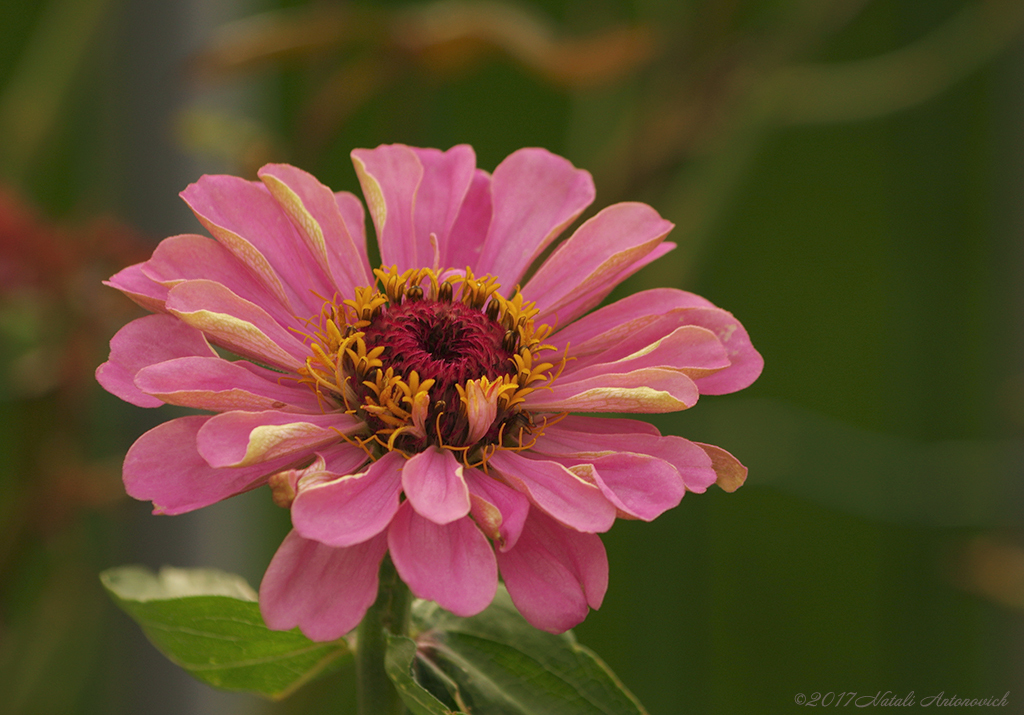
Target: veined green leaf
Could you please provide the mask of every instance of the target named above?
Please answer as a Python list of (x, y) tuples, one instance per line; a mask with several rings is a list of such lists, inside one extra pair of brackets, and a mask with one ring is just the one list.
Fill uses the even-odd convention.
[(389, 635), (385, 663), (386, 671), (405, 705), (413, 715), (457, 715), (458, 711), (453, 711), (448, 708), (413, 677), (413, 666), (416, 653), (416, 644), (411, 638)]
[(644, 708), (598, 657), (576, 641), (571, 633), (555, 635), (535, 629), (519, 615), (505, 589), (501, 588), (493, 604), (478, 616), (459, 618), (428, 602), (417, 601), (412, 612), (414, 623), (420, 631), (416, 639), (418, 680), (440, 684), (464, 711), (478, 715), (646, 715)]
[(120, 607), (141, 626), (152, 643), (171, 660), (201, 681), (222, 689), (251, 692), (276, 700), (285, 697), (307, 681), (344, 663), (351, 655), (345, 640), (322, 643), (312, 642), (298, 631), (271, 631), (264, 625), (254, 591), (241, 577), (212, 569), (177, 569), (165, 567), (157, 574), (137, 565), (107, 570), (100, 575), (102, 583)]

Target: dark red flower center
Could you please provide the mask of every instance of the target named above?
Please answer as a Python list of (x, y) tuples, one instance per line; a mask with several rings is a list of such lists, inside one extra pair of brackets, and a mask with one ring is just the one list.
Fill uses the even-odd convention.
[(377, 315), (365, 330), (364, 339), (368, 349), (383, 346), (382, 362), (404, 376), (415, 370), (422, 380), (434, 379), (436, 387), (432, 394), (451, 405), (457, 404), (455, 386), (485, 376), (491, 379), (514, 372), (510, 351), (503, 348), (505, 329), (482, 312), (458, 301), (406, 300), (398, 305), (389, 305)]

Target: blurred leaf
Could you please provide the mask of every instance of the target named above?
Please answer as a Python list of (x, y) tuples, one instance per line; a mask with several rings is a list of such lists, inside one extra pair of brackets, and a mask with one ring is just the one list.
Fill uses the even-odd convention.
[(90, 41), (99, 27), (112, 0), (52, 0), (18, 63), (13, 77), (0, 95), (0, 173), (16, 179), (22, 176), (42, 147), (58, 117), (61, 105), (89, 48)]
[(857, 61), (827, 65), (799, 65), (780, 70), (764, 86), (778, 120), (789, 124), (844, 121), (862, 121), (911, 107), (938, 95), (1004, 50), (1024, 30), (1024, 4), (1016, 0), (990, 0), (968, 3), (946, 23), (916, 42), (884, 55)]
[[(635, 698), (594, 653), (577, 643), (571, 632), (555, 635), (534, 628), (518, 613), (505, 590), (501, 588), (492, 605), (479, 615), (468, 618), (456, 617), (430, 602), (418, 601), (413, 606), (413, 622), (421, 631), (417, 638), (420, 681), (430, 677), (440, 683), (466, 712), (499, 715), (576, 715), (621, 714), (642, 715), (646, 712)], [(406, 658), (408, 646), (397, 642)]]
[(101, 574), (101, 580), (120, 607), (141, 625), (148, 638), (170, 659), (199, 680), (223, 689), (249, 691), (276, 700), (286, 696), (310, 679), (342, 664), (350, 654), (345, 640), (322, 643), (312, 642), (298, 631), (270, 631), (263, 622), (255, 594), (242, 577), (210, 569), (183, 570), (164, 567), (157, 576), (143, 567), (128, 566), (108, 570)]
[(693, 438), (724, 445), (751, 470), (747, 485), (769, 485), (846, 513), (890, 522), (948, 527), (985, 526), (1016, 523), (1015, 505), (1009, 497), (1018, 489), (1019, 475), (1024, 472), (1024, 445), (1014, 440), (961, 440), (926, 443), (861, 429), (810, 411), (769, 400), (734, 399), (701, 405), (700, 423), (690, 422), (685, 415), (675, 417), (675, 428)]
[[(51, 552), (47, 566), (52, 566), (37, 589), (24, 574), (5, 575), (4, 588), (14, 590), (3, 595), (14, 600), (25, 599), (24, 605), (12, 612), (5, 609), (0, 638), (0, 689), (3, 693), (3, 712), (8, 714), (59, 713), (76, 712), (84, 692), (99, 674), (98, 660), (95, 655), (105, 627), (102, 609), (103, 597), (94, 580), (95, 575), (72, 558), (61, 559), (56, 565)], [(69, 551), (87, 538), (81, 531), (53, 540), (60, 544), (54, 551), (66, 546)], [(39, 552), (24, 554), (25, 561), (34, 558), (37, 566), (47, 561)]]

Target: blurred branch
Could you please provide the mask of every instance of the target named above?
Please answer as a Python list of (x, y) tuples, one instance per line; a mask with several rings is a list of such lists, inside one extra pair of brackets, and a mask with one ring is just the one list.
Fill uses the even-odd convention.
[(1024, 4), (1018, 0), (988, 0), (966, 6), (942, 26), (918, 41), (885, 55), (843, 64), (794, 66), (780, 70), (766, 82), (764, 90), (773, 106), (773, 117), (779, 122), (789, 124), (866, 120), (911, 107), (938, 95), (995, 57), (1015, 39), (1024, 28)]
[[(566, 37), (550, 20), (515, 4), (493, 0), (474, 1), (444, 0), (395, 10), (333, 5), (269, 12), (223, 26), (189, 64), (191, 75), (202, 80), (218, 79), (284, 63), (306, 63), (315, 71), (308, 99), (298, 113), (297, 152), (314, 156), (350, 116), (407, 74), (417, 71), (429, 72), (444, 81), (495, 56), (504, 57), (551, 84), (564, 88), (584, 88), (617, 81), (652, 60), (659, 46), (651, 29), (645, 26), (616, 26), (584, 37)], [(196, 140), (194, 116), (183, 123)], [(245, 167), (244, 157), (236, 161)]]
[(189, 72), (201, 79), (217, 79), (233, 74), (246, 72), (283, 61), (303, 60), (328, 54), (343, 46), (359, 41), (378, 45), (386, 36), (379, 13), (370, 11), (359, 12), (347, 6), (332, 5), (267, 12), (225, 24), (216, 31), (204, 49), (195, 55), (189, 63)]
[(495, 49), (553, 84), (570, 87), (583, 87), (620, 78), (654, 56), (655, 45), (653, 33), (646, 27), (614, 27), (603, 32), (580, 38), (559, 37), (551, 24), (539, 16), (513, 4), (495, 1), (468, 2), (463, 0), (443, 0), (424, 7), (410, 10), (398, 16), (393, 37), (398, 45), (416, 56), (429, 67), (444, 71), (473, 64), (482, 53)]
[(1003, 605), (1018, 609), (1024, 609), (1024, 548), (996, 540), (990, 537), (980, 536), (972, 540), (962, 551), (956, 561), (952, 578), (957, 585), (971, 592)]
[(38, 155), (56, 123), (60, 109), (93, 38), (113, 0), (51, 0), (16, 67), (11, 80), (0, 96), (0, 173), (10, 181), (18, 182)]

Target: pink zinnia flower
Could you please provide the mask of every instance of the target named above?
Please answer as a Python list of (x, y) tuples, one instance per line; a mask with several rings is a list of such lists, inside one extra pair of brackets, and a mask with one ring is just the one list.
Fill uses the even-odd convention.
[(511, 154), (491, 174), (476, 168), (473, 149), (460, 145), (446, 152), (393, 145), (351, 153), (376, 230), (383, 268), (372, 269), (367, 257), (363, 208), (352, 193), (334, 193), (305, 172), (288, 165), (265, 165), (256, 183), (229, 176), (204, 176), (181, 195), (216, 240), (197, 235), (167, 237), (148, 261), (122, 270), (108, 283), (155, 313), (126, 325), (112, 340), (110, 358), (96, 373), (107, 390), (137, 406), (182, 405), (215, 413), (174, 419), (142, 435), (124, 459), (124, 482), (131, 497), (154, 502), (156, 513), (180, 514), (269, 483), (276, 503), (290, 508), (293, 528), (270, 563), (260, 588), (260, 606), (269, 628), (299, 628), (314, 640), (336, 639), (356, 626), (376, 597), (379, 567), (386, 552), (414, 594), (465, 617), (491, 603), (500, 573), (516, 606), (533, 625), (555, 633), (569, 629), (601, 604), (607, 585), (607, 558), (599, 536), (617, 517), (650, 520), (678, 504), (685, 491), (702, 492), (717, 479), (735, 489), (746, 470), (724, 450), (661, 434), (646, 422), (569, 414), (686, 410), (703, 394), (740, 390), (757, 378), (763, 363), (737, 319), (696, 295), (673, 289), (648, 290), (591, 312), (618, 283), (674, 247), (663, 240), (673, 226), (644, 203), (618, 203), (587, 220), (528, 277), (532, 263), (595, 198), (591, 175), (541, 148)]

